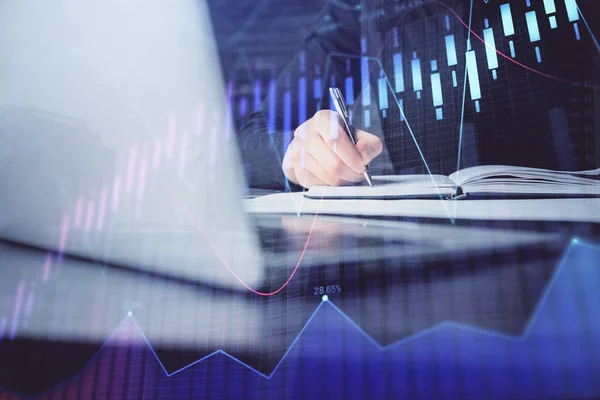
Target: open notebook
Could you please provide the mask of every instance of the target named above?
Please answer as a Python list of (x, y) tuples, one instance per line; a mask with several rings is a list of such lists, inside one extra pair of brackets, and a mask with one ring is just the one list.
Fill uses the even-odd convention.
[(524, 167), (496, 165), (487, 165), (462, 169), (448, 176), (440, 175), (398, 175), (373, 177), (373, 187), (366, 186), (347, 186), (337, 187), (313, 186), (304, 195), (309, 198), (333, 198), (376, 199), (433, 198), (450, 198), (457, 199), (479, 197), (591, 197), (600, 196), (600, 169), (574, 172), (558, 171)]

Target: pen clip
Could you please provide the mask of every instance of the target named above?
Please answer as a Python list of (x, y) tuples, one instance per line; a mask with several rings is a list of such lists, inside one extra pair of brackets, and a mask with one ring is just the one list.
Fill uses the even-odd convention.
[(347, 121), (349, 119), (349, 115), (343, 98), (341, 93), (338, 88), (330, 87), (329, 90), (331, 95), (333, 99), (334, 106), (336, 110), (341, 117)]

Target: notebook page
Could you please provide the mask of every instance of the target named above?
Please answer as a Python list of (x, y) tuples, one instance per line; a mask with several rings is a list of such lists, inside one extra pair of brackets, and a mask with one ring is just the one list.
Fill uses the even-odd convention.
[(583, 171), (556, 171), (544, 169), (517, 166), (497, 165), (484, 165), (462, 169), (452, 174), (448, 177), (460, 186), (464, 186), (477, 181), (498, 176), (505, 180), (507, 175), (511, 175), (515, 176), (515, 180), (522, 179), (532, 179), (541, 178), (558, 182), (589, 183), (590, 178), (600, 176), (600, 169)]

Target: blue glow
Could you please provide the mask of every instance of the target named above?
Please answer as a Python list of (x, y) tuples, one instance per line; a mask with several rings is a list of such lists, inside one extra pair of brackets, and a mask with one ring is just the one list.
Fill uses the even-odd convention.
[(301, 76), (298, 83), (298, 94), (299, 98), (298, 109), (298, 124), (301, 124), (306, 121), (307, 99), (306, 100), (307, 95), (306, 78)]
[(515, 58), (515, 50), (513, 41), (511, 41), (513, 40), (509, 41), (509, 45), (512, 59), (513, 58)]
[(456, 71), (453, 70), (452, 73), (452, 77), (453, 87), (457, 87), (457, 78)]
[(353, 78), (348, 76), (345, 80), (345, 95), (346, 105), (350, 105), (354, 104), (354, 95), (353, 82)]
[(449, 35), (445, 37), (446, 49), (447, 58), (448, 62), (448, 66), (452, 66), (457, 64), (457, 56), (455, 44), (454, 35)]
[(399, 43), (398, 42), (398, 34), (397, 29), (395, 26), (393, 29), (394, 46), (394, 47), (398, 47)]
[(498, 59), (496, 51), (496, 46), (492, 28), (487, 28), (489, 29), (484, 29), (483, 33), (484, 39), (486, 43), (485, 48), (488, 65), (488, 69), (493, 69), (498, 68)]
[(553, 0), (544, 0), (544, 6), (546, 14), (556, 13), (555, 1)]
[(500, 6), (503, 28), (505, 36), (509, 36), (514, 34), (515, 33), (514, 28), (510, 5), (511, 4), (507, 3)]
[(284, 121), (283, 132), (284, 130), (283, 150), (284, 154), (288, 145), (291, 141), (291, 95), (292, 94), (288, 91), (284, 93)]
[[(600, 277), (597, 258), (583, 249), (588, 248), (597, 251), (596, 245), (573, 238), (567, 247), (544, 291), (530, 313), (524, 329), (514, 335), (459, 322), (448, 321), (442, 322), (390, 343), (382, 344), (372, 337), (356, 322), (336, 306), (334, 302), (319, 303), (304, 325), (290, 343), (282, 357), (269, 374), (265, 374), (220, 349), (191, 362), (174, 371), (166, 368), (141, 327), (129, 311), (127, 314), (150, 353), (147, 357), (156, 361), (156, 369), (163, 372), (166, 378), (176, 379), (178, 374), (188, 371), (215, 356), (229, 360), (257, 375), (265, 379), (279, 379), (275, 374), (289, 373), (284, 360), (295, 351), (300, 351), (296, 345), (303, 349), (300, 338), (313, 345), (311, 333), (316, 333), (311, 326), (319, 323), (319, 317), (331, 325), (331, 312), (342, 317), (343, 323), (355, 330), (356, 336), (364, 339), (378, 351), (397, 351), (404, 345), (408, 355), (413, 349), (433, 345), (446, 350), (451, 354), (465, 354), (465, 360), (472, 359), (477, 349), (492, 348), (499, 354), (507, 354), (512, 357), (497, 358), (503, 360), (521, 359), (523, 354), (529, 355), (530, 348), (546, 343), (533, 341), (542, 336), (547, 336), (548, 340), (552, 344), (564, 337), (563, 331), (553, 331), (553, 327), (592, 326), (586, 331), (596, 335), (599, 326), (593, 305), (598, 304), (600, 296), (594, 285)], [(582, 360), (581, 351), (590, 341), (585, 335), (573, 335), (574, 342), (565, 354), (568, 360)], [(91, 358), (87, 365), (94, 369), (98, 369), (91, 363), (101, 359), (103, 352), (112, 348), (111, 341), (118, 336), (123, 324), (119, 325), (100, 348)], [(548, 357), (545, 362), (552, 363), (548, 371), (561, 371), (560, 367), (565, 365), (563, 357)], [(578, 289), (582, 290), (588, 306), (581, 307), (573, 298), (568, 299), (570, 293)], [(457, 345), (450, 349), (435, 341), (439, 337), (451, 336), (461, 341), (452, 340), (448, 343)], [(460, 345), (474, 343), (477, 347), (472, 350)], [(344, 337), (351, 337), (345, 325), (342, 330)], [(503, 370), (510, 370), (512, 364), (504, 363)], [(565, 366), (564, 371), (571, 372), (575, 367)], [(82, 373), (77, 373), (71, 380), (82, 378)], [(381, 358), (373, 354), (372, 359), (378, 362)], [(61, 388), (53, 397), (66, 392)], [(459, 332), (471, 334), (463, 339)], [(322, 326), (316, 334), (322, 335)], [(397, 357), (396, 352), (388, 357)], [(488, 382), (498, 382), (496, 378)], [(328, 311), (322, 307), (331, 307)], [(182, 379), (191, 379), (182, 375)], [(336, 327), (343, 327), (336, 322)], [(487, 344), (488, 339), (494, 341)], [(577, 371), (586, 369), (579, 367)], [(172, 383), (171, 388), (177, 387)]]
[(526, 6), (529, 7), (531, 6), (530, 0), (526, 0)]
[(361, 90), (362, 96), (362, 105), (367, 106), (371, 104), (370, 92), (369, 75), (369, 61), (367, 57), (361, 57), (361, 76), (362, 92)]
[(422, 81), (420, 65), (420, 61), (419, 59), (415, 59), (411, 61), (412, 69), (412, 73), (413, 89), (414, 91), (418, 91), (422, 90), (423, 86), (422, 85)]
[(475, 108), (477, 113), (481, 112), (480, 111), (480, 105), (478, 100), (476, 100), (475, 103)]
[(239, 108), (239, 114), (241, 115), (245, 115), (247, 112), (247, 99), (248, 98), (244, 97), (240, 99)]
[(531, 42), (535, 42), (540, 40), (540, 34), (535, 11), (530, 11), (532, 12), (528, 12), (524, 15), (526, 16), (526, 21), (529, 33), (530, 40)]
[(498, 79), (497, 78), (497, 70), (495, 69), (493, 70), (492, 71), (492, 75), (494, 80)]
[(437, 61), (435, 60), (431, 60), (431, 66), (432, 72), (435, 72), (437, 69)]
[(580, 40), (580, 35), (578, 27), (578, 25), (579, 24), (575, 23), (573, 25), (577, 41), (578, 40)]
[(538, 63), (542, 63), (540, 62), (542, 61), (540, 51), (538, 46), (536, 46), (535, 49), (536, 56)]
[(470, 51), (466, 53), (466, 62), (468, 78), (470, 90), (471, 99), (476, 100), (481, 98), (481, 93), (477, 65), (475, 51)]
[(439, 73), (435, 73), (431, 75), (432, 95), (433, 100), (433, 104), (435, 107), (443, 105), (443, 100), (441, 82), (440, 75)]
[(362, 37), (361, 40), (361, 52), (364, 53), (367, 51), (367, 45), (366, 38)]
[(386, 109), (388, 108), (387, 87), (387, 83), (385, 78), (379, 78), (378, 81), (378, 89), (379, 105), (379, 109)]
[(553, 29), (557, 28), (557, 21), (555, 16), (550, 16), (549, 19), (549, 21), (551, 29)]
[(485, 28), (489, 28), (489, 21), (486, 17), (484, 20), (484, 26)]
[(443, 119), (443, 113), (442, 108), (437, 108), (436, 111), (436, 120), (440, 120)]
[(276, 93), (276, 84), (274, 79), (271, 79), (269, 86), (269, 111), (268, 116), (269, 114), (268, 121), (269, 133), (273, 133), (275, 131), (275, 127)]
[(366, 109), (368, 110), (364, 110), (364, 119), (363, 123), (366, 128), (370, 127), (370, 110)]
[(321, 85), (321, 79), (315, 79), (314, 82), (313, 86), (314, 98), (316, 99), (320, 99), (322, 94)]
[(402, 57), (402, 53), (395, 53), (393, 56), (394, 73), (395, 87), (395, 92), (403, 92), (404, 90), (403, 72)]
[(254, 111), (258, 111), (260, 109), (261, 97), (261, 88), (260, 81), (256, 79), (254, 87)]
[(421, 91), (417, 91), (416, 93), (416, 97), (417, 99), (421, 99)]
[(324, 302), (328, 301), (328, 297), (327, 295), (323, 295), (322, 297), (322, 301), (324, 301)]
[(578, 8), (577, 4), (575, 0), (564, 0), (566, 8), (569, 21), (572, 22), (579, 20)]

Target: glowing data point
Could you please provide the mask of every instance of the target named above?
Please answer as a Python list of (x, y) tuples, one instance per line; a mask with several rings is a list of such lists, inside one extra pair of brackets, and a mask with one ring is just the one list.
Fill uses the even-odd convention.
[[(575, 244), (579, 243), (579, 239), (577, 238), (573, 238), (572, 241), (573, 244)], [(326, 297), (325, 295), (324, 297)]]
[(322, 301), (324, 302), (328, 301), (328, 297), (327, 295), (323, 295), (322, 297)]
[(132, 311), (128, 311), (128, 316), (132, 316)]

